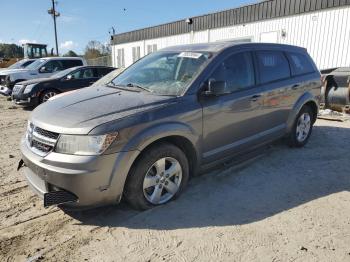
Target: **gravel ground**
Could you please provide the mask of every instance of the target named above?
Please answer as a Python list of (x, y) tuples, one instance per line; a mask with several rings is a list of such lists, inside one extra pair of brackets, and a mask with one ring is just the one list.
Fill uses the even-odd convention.
[(350, 139), (350, 121), (341, 123), (322, 120), (318, 120), (308, 145), (302, 149), (290, 149), (282, 143), (275, 144), (260, 156), (239, 169), (231, 164), (218, 167), (214, 170), (191, 180), (188, 188), (179, 199), (167, 205), (143, 212), (133, 211), (125, 204), (82, 212), (68, 214), (55, 207), (44, 209), (40, 200), (29, 189), (22, 175), (15, 170), (20, 157), (18, 146), (20, 138), (24, 132), (27, 118), (30, 112), (13, 106), (2, 96), (0, 102), (0, 261), (34, 261), (38, 260), (53, 261), (350, 261), (350, 163), (349, 159)]

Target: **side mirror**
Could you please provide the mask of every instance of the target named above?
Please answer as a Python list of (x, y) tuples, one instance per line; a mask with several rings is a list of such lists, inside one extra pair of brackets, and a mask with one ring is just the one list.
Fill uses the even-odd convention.
[(228, 93), (226, 92), (227, 88), (227, 84), (226, 81), (217, 81), (213, 79), (209, 79), (208, 83), (208, 87), (207, 89), (203, 94), (207, 96), (218, 96)]
[(66, 80), (70, 80), (74, 79), (74, 75), (68, 75), (66, 78)]
[(45, 66), (44, 66), (40, 68), (39, 71), (41, 73), (45, 73), (47, 71)]

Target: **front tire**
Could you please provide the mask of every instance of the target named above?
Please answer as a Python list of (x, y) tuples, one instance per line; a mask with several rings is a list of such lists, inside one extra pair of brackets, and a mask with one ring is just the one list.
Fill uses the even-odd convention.
[(303, 147), (308, 141), (312, 132), (313, 126), (313, 125), (315, 121), (313, 118), (314, 117), (314, 113), (310, 107), (308, 106), (304, 106), (300, 111), (295, 121), (293, 126), (292, 131), (289, 136), (288, 141), (289, 146), (294, 147)]
[(187, 185), (189, 174), (189, 166), (188, 161), (183, 151), (174, 145), (168, 143), (164, 143), (152, 147), (143, 152), (142, 154), (130, 171), (125, 188), (125, 197), (129, 204), (136, 209), (142, 210), (146, 210), (159, 205), (165, 204), (179, 196)]
[(58, 94), (59, 93), (55, 90), (48, 90), (44, 91), (41, 95), (39, 100), (39, 104), (45, 103), (46, 102), (52, 97)]

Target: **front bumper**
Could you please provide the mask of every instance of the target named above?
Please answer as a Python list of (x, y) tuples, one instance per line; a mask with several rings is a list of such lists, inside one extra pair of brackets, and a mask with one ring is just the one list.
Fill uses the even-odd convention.
[(15, 104), (25, 106), (34, 106), (38, 105), (39, 100), (38, 97), (28, 97), (27, 95), (19, 94), (12, 94), (12, 100)]
[(77, 202), (63, 204), (64, 206), (73, 207), (92, 207), (118, 203), (121, 198), (126, 177), (132, 164), (131, 160), (136, 158), (135, 151), (117, 153), (113, 154), (96, 156), (80, 156), (59, 154), (54, 152), (49, 153), (46, 157), (42, 157), (32, 152), (23, 138), (21, 142), (21, 147), (22, 157), (25, 166), (23, 168), (24, 175), (29, 185), (36, 194), (43, 198), (45, 194), (52, 192), (63, 190), (73, 194), (77, 197)]

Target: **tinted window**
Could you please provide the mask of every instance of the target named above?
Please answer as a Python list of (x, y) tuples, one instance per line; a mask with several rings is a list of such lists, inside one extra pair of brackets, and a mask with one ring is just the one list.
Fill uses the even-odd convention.
[(97, 73), (96, 74), (97, 77), (100, 78), (107, 74), (114, 69), (106, 68), (97, 68), (95, 69)]
[(290, 70), (288, 61), (283, 52), (277, 51), (257, 51), (257, 59), (260, 78), (261, 83), (266, 83), (290, 77)]
[(288, 53), (288, 54), (290, 61), (293, 75), (300, 75), (313, 72), (315, 71), (313, 66), (310, 60), (306, 55), (298, 53)]
[(29, 65), (35, 61), (33, 60), (29, 60), (31, 61), (27, 61), (23, 63), (21, 67), (24, 68), (28, 66)]
[(93, 70), (92, 68), (86, 68), (88, 69), (83, 69), (76, 71), (75, 72), (70, 75), (72, 75), (74, 79), (83, 79), (92, 78), (94, 77)]
[(232, 92), (250, 87), (255, 84), (254, 69), (250, 52), (245, 52), (237, 54), (231, 56), (218, 66), (210, 78), (210, 79), (214, 79), (217, 81), (226, 81), (227, 88), (226, 92)]
[(82, 66), (83, 64), (81, 60), (77, 60), (75, 59), (73, 60), (62, 60), (61, 62), (63, 63), (64, 69), (65, 69), (78, 66)]
[(44, 65), (45, 69), (45, 72), (54, 72), (52, 73), (60, 71), (64, 69), (62, 64), (61, 61), (57, 60), (52, 60), (48, 62)]

